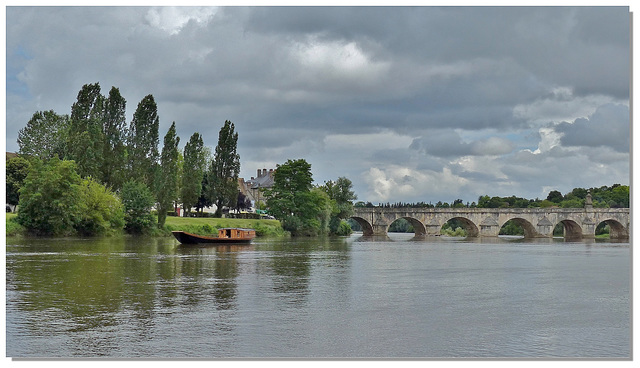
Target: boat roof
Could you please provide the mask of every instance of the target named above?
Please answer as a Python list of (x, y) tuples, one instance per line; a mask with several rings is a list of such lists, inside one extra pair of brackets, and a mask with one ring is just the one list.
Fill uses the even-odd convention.
[(255, 229), (249, 228), (237, 228), (229, 227), (227, 228), (222, 228), (218, 229), (218, 231), (221, 230), (230, 230), (228, 229), (234, 230), (251, 231), (255, 231)]

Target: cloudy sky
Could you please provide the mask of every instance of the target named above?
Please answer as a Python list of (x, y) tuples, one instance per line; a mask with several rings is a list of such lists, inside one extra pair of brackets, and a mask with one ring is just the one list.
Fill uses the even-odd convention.
[(630, 13), (628, 7), (444, 7), (301, 7), (297, 8), (275, 7), (63, 7), (7, 7), (6, 12), (6, 150), (17, 151), (16, 135), (36, 111), (51, 109), (67, 115), (83, 84), (99, 82), (105, 95), (115, 85), (127, 101), (128, 122), (143, 96), (152, 93), (158, 103), (161, 138), (175, 120), (182, 148), (193, 132), (202, 133), (206, 145), (216, 147), (218, 133), (225, 120), (231, 120), (238, 130), (242, 175), (248, 179), (260, 168), (273, 168), (289, 159), (305, 158), (311, 165), (316, 184), (343, 176), (351, 179), (359, 199), (372, 202), (477, 201), (479, 195), (545, 198), (550, 190), (569, 191), (574, 188), (630, 183)]

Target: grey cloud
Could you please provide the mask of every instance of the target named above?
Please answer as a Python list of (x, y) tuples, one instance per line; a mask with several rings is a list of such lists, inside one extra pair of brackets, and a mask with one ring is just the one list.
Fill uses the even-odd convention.
[[(606, 106), (587, 119), (577, 119), (582, 111), (593, 111), (605, 101), (628, 102), (630, 73), (629, 8), (621, 7), (222, 7), (202, 18), (186, 9), (164, 19), (174, 11), (139, 7), (7, 7), (7, 150), (18, 149), (14, 138), (36, 110), (53, 109), (59, 113), (68, 113), (82, 84), (100, 82), (104, 92), (116, 85), (126, 99), (129, 122), (138, 102), (150, 92), (157, 100), (163, 134), (173, 120), (184, 143), (195, 130), (202, 133), (207, 144), (214, 147), (219, 129), (225, 120), (232, 120), (240, 133), (239, 150), (252, 162), (277, 162), (311, 152), (318, 178), (336, 178), (332, 171), (352, 177), (355, 184), (364, 182), (359, 176), (374, 166), (405, 165), (436, 179), (445, 167), (482, 190), (509, 183), (496, 174), (504, 172), (515, 187), (528, 191), (550, 184), (562, 169), (576, 176), (571, 182), (580, 182), (582, 174), (570, 166), (603, 163), (610, 171), (596, 171), (603, 175), (620, 175), (629, 158), (629, 113), (619, 106)], [(307, 142), (319, 142), (332, 133), (346, 136), (386, 131), (413, 141), (412, 147), (372, 147), (368, 149), (339, 149), (348, 165), (338, 167), (341, 158)], [(536, 147), (523, 137), (547, 122), (552, 126), (563, 119), (574, 123), (557, 125), (555, 132), (562, 133), (561, 145), (539, 155), (514, 151), (516, 146)], [(497, 169), (484, 175), (450, 164), (463, 155), (488, 161)], [(497, 137), (481, 136), (486, 131), (514, 132)], [(584, 174), (585, 180), (596, 180), (595, 176)]]
[(503, 138), (495, 137), (491, 137), (474, 141), (469, 143), (463, 142), (459, 134), (453, 130), (436, 130), (428, 133), (419, 138), (414, 139), (410, 148), (429, 155), (439, 157), (454, 157), (471, 155), (473, 156), (504, 155), (512, 152), (515, 147), (513, 143)]
[(630, 136), (630, 121), (629, 108), (624, 105), (607, 104), (597, 109), (595, 113), (587, 118), (581, 118), (577, 119), (572, 123), (561, 123), (555, 129), (557, 132), (562, 133), (561, 143), (566, 146), (573, 146), (596, 147), (607, 146), (619, 152), (629, 152)]

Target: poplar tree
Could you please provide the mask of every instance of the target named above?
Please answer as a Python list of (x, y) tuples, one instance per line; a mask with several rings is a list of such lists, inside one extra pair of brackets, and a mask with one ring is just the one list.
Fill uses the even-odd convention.
[(104, 98), (101, 94), (99, 82), (94, 84), (87, 84), (82, 87), (77, 96), (77, 100), (72, 106), (71, 111), (70, 126), (68, 138), (68, 158), (76, 162), (78, 173), (83, 177), (93, 177), (95, 180), (102, 181), (103, 147), (104, 136), (102, 130)]
[(203, 139), (197, 131), (191, 137), (185, 146), (184, 151), (184, 161), (181, 182), (181, 199), (185, 210), (188, 214), (192, 207), (196, 206), (202, 190), (202, 182), (206, 167), (205, 155)]
[(168, 211), (173, 208), (173, 202), (177, 199), (178, 191), (178, 155), (179, 157), (178, 145), (180, 140), (176, 133), (175, 121), (173, 122), (164, 138), (164, 142), (161, 156), (160, 167), (160, 174), (158, 180), (158, 191), (157, 195), (158, 209), (158, 228), (164, 227)]
[(219, 133), (218, 143), (215, 149), (214, 158), (212, 161), (208, 175), (208, 188), (207, 193), (209, 198), (217, 207), (215, 217), (221, 217), (223, 206), (235, 207), (237, 201), (238, 185), (238, 177), (240, 169), (240, 158), (237, 152), (237, 144), (238, 136), (233, 123), (227, 120)]
[(146, 95), (138, 105), (130, 125), (127, 146), (129, 176), (144, 183), (150, 190), (155, 191), (155, 187), (154, 182), (158, 164), (157, 164), (159, 156), (158, 150), (159, 138), (159, 118), (157, 114), (157, 105), (152, 95)]
[(126, 100), (122, 97), (118, 88), (113, 86), (105, 103), (103, 126), (104, 141), (103, 148), (102, 178), (105, 184), (115, 190), (121, 189), (124, 182), (125, 152), (126, 130), (127, 131), (125, 109), (126, 111)]

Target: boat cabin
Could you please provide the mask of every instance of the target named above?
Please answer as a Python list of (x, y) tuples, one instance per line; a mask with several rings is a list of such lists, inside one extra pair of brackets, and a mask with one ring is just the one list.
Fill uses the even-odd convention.
[(256, 234), (254, 229), (232, 228), (222, 228), (218, 230), (218, 238), (236, 239), (240, 239), (255, 238)]

